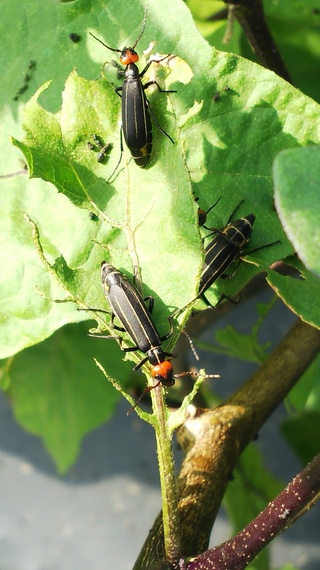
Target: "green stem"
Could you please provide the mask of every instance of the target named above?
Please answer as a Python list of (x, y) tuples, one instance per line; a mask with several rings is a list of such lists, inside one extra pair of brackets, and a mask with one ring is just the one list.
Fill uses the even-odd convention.
[(153, 405), (153, 409), (156, 420), (154, 426), (155, 427), (161, 490), (164, 539), (164, 548), (167, 561), (173, 565), (177, 564), (179, 560), (181, 551), (180, 530), (180, 523), (178, 513), (178, 507), (174, 460), (172, 450), (172, 431), (169, 429), (168, 420), (169, 413), (166, 407), (164, 399), (164, 391), (161, 385), (151, 391)]

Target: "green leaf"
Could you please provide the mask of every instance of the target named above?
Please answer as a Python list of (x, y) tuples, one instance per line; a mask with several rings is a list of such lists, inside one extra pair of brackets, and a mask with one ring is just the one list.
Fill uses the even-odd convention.
[(319, 184), (320, 176), (320, 152), (318, 147), (294, 149), (282, 151), (276, 158), (273, 169), (275, 185), (275, 204), (284, 228), (299, 257), (310, 271), (320, 276), (319, 246), (320, 240), (319, 214), (320, 208)]
[[(25, 153), (32, 176), (40, 176), (49, 181), (75, 205), (97, 213), (102, 225), (87, 222), (92, 234), (74, 228), (83, 225), (83, 217), (78, 207), (65, 216), (65, 202), (52, 197), (52, 189), (45, 188), (46, 199), (38, 203), (34, 192), (30, 198), (26, 192), (27, 213), (38, 222), (46, 256), (49, 248), (44, 235), (52, 232), (49, 251), (56, 256), (62, 253), (68, 266), (78, 267), (85, 260), (88, 274), (97, 275), (96, 282), (99, 289), (98, 264), (105, 257), (132, 275), (134, 266), (140, 266), (143, 280), (149, 291), (157, 295), (169, 312), (182, 306), (195, 296), (202, 262), (201, 244), (195, 223), (196, 215), (193, 194), (200, 197), (202, 207), (210, 206), (221, 194), (222, 199), (210, 216), (209, 223), (217, 227), (225, 225), (232, 210), (241, 198), (245, 201), (239, 215), (254, 211), (256, 218), (250, 249), (280, 238), (282, 243), (252, 254), (257, 266), (242, 265), (229, 283), (219, 283), (207, 294), (214, 304), (223, 293), (233, 296), (255, 273), (293, 250), (285, 238), (271, 204), (272, 193), (271, 166), (274, 158), (282, 147), (303, 144), (313, 136), (314, 119), (319, 108), (273, 74), (233, 55), (212, 52), (196, 31), (186, 8), (178, 2), (168, 9), (168, 25), (164, 28), (154, 25), (164, 8), (158, 3), (150, 3), (145, 34), (141, 40), (143, 48), (156, 35), (161, 50), (177, 53), (186, 60), (188, 67), (179, 59), (172, 61), (166, 71), (167, 85), (176, 87), (179, 93), (168, 95), (150, 93), (151, 104), (162, 125), (178, 141), (174, 147), (155, 127), (153, 156), (148, 170), (138, 169), (127, 152), (112, 185), (105, 182), (118, 160), (118, 130), (115, 126), (119, 116), (119, 99), (107, 81), (87, 81), (73, 72), (65, 84), (61, 111), (55, 116), (38, 104), (39, 92), (27, 105), (25, 115), (26, 141), (16, 143)], [(119, 46), (127, 36), (136, 38), (143, 17), (136, 9), (131, 19), (123, 18), (119, 5), (111, 2), (106, 10), (98, 3), (96, 12), (102, 11), (101, 29), (108, 44)], [(85, 145), (97, 131), (105, 141), (114, 143), (110, 158), (105, 165), (97, 163), (95, 155)], [(215, 105), (211, 95), (220, 81), (231, 86), (222, 106)], [(105, 60), (106, 50), (90, 36), (87, 48), (95, 59)], [(40, 331), (35, 328), (26, 345), (42, 338), (43, 324)], [(109, 248), (105, 252), (91, 241), (95, 230), (97, 240)], [(292, 119), (284, 134), (281, 129), (289, 112)], [(175, 37), (183, 22), (183, 31), (178, 45)], [(9, 235), (15, 232), (19, 241), (21, 221)], [(43, 290), (49, 287), (37, 279), (37, 286)], [(56, 324), (47, 321), (47, 329), (54, 330)], [(302, 125), (300, 108), (307, 110)], [(72, 261), (66, 246), (72, 245)], [(54, 78), (46, 93), (55, 88)], [(76, 232), (77, 240), (70, 238), (70, 232)], [(112, 27), (107, 22), (107, 13), (113, 22)], [(24, 344), (16, 339), (16, 345), (19, 349)], [(66, 321), (76, 318), (64, 314)], [(65, 6), (57, 5), (56, 10), (64, 10)], [(91, 290), (93, 278), (87, 278)], [(14, 350), (12, 344), (6, 355)], [(195, 49), (190, 51), (190, 40)], [(60, 313), (66, 308), (59, 305)], [(186, 70), (192, 70), (193, 78)], [(32, 247), (30, 237), (27, 242)]]
[(311, 364), (295, 386), (292, 389), (288, 395), (286, 401), (297, 411), (320, 411), (320, 387), (319, 383), (320, 369), (320, 356), (318, 356)]
[[(251, 362), (262, 363), (267, 357), (267, 349), (270, 345), (269, 341), (263, 345), (259, 344), (256, 338), (253, 338), (252, 335), (246, 335), (239, 333), (230, 325), (223, 329), (218, 330), (215, 337), (217, 342), (225, 349), (225, 353), (232, 357)], [(223, 350), (218, 352), (223, 352)]]
[[(314, 80), (317, 73), (320, 53), (319, 40), (320, 17), (313, 0), (282, 0), (278, 2), (267, 2), (263, 4), (265, 19), (279, 51), (295, 85), (305, 93), (319, 102), (319, 91)], [(211, 45), (222, 51), (237, 53), (243, 57), (257, 62), (257, 59), (242, 28), (236, 20), (232, 20), (232, 32), (230, 36), (230, 23), (226, 17), (215, 20), (211, 17), (227, 8), (223, 1), (207, 2), (199, 2), (199, 0), (188, 0), (187, 4), (195, 17), (198, 28)], [(225, 40), (227, 34), (229, 40)]]
[[(283, 483), (266, 471), (261, 454), (252, 443), (241, 455), (240, 462), (234, 473), (234, 478), (228, 487), (226, 498), (225, 506), (231, 518), (233, 525), (233, 534), (238, 532), (256, 516), (258, 515), (268, 502), (274, 499), (283, 488)], [(247, 492), (249, 487), (250, 493)]]
[(317, 61), (320, 55), (319, 36), (320, 19), (315, 6), (313, 0), (296, 0), (292, 2), (289, 0), (282, 0), (277, 6), (273, 3), (269, 3), (265, 4), (267, 21), (270, 26), (279, 50), (287, 67), (290, 71), (293, 82), (297, 87), (314, 99), (319, 101), (319, 93), (315, 85), (314, 79), (317, 68)]
[[(319, 111), (317, 106), (273, 74), (233, 55), (213, 52), (197, 32), (185, 6), (178, 1), (167, 6), (154, 2), (150, 3), (145, 33), (138, 46), (142, 49), (155, 37), (158, 41), (157, 48), (164, 52), (177, 53), (186, 63), (177, 59), (164, 66), (153, 65), (149, 70), (165, 73), (164, 84), (177, 89), (177, 94), (150, 93), (149, 98), (154, 112), (161, 124), (177, 142), (175, 146), (155, 128), (153, 153), (149, 169), (138, 169), (126, 150), (121, 167), (110, 185), (105, 182), (119, 158), (117, 121), (120, 101), (106, 80), (88, 81), (73, 73), (66, 82), (61, 111), (54, 115), (39, 105), (36, 95), (28, 104), (25, 115), (27, 139), (17, 144), (25, 151), (31, 174), (51, 181), (72, 203), (97, 213), (103, 226), (98, 239), (109, 249), (105, 252), (88, 240), (85, 248), (88, 256), (87, 269), (93, 276), (104, 256), (131, 275), (135, 266), (139, 266), (146, 289), (161, 299), (167, 313), (182, 306), (195, 296), (202, 262), (201, 244), (195, 223), (196, 215), (193, 194), (201, 198), (201, 207), (209, 206), (222, 194), (222, 199), (210, 216), (209, 223), (217, 227), (225, 226), (231, 211), (242, 198), (245, 202), (238, 215), (253, 212), (257, 215), (250, 249), (281, 238), (281, 243), (252, 255), (258, 266), (242, 265), (228, 284), (217, 284), (208, 295), (214, 304), (224, 291), (231, 295), (238, 291), (251, 277), (272, 262), (292, 252), (271, 205), (272, 195), (271, 165), (276, 154), (284, 147), (305, 144), (313, 135), (314, 119)], [(111, 1), (107, 6), (97, 3), (101, 31), (92, 26), (93, 15), (86, 25), (113, 46), (134, 41), (141, 29), (142, 13)], [(109, 159), (105, 164), (97, 164), (95, 154), (87, 149), (86, 143), (97, 131), (105, 141), (114, 144)], [(88, 36), (88, 53), (101, 63), (112, 55), (92, 38)], [(227, 83), (231, 88), (219, 107), (212, 99), (214, 89)], [(281, 130), (288, 114), (293, 118), (285, 133)], [(37, 209), (37, 218), (43, 236), (42, 221), (44, 213)], [(167, 15), (167, 24), (163, 28), (159, 25), (164, 9)], [(59, 247), (69, 267), (73, 266), (64, 249)], [(301, 122), (301, 108), (307, 108), (306, 118)], [(115, 80), (111, 65), (105, 72)], [(72, 227), (80, 214), (74, 212)], [(50, 205), (50, 216), (59, 219), (60, 214), (53, 215)], [(177, 44), (177, 32), (181, 29), (180, 40)], [(61, 11), (67, 5), (55, 7)], [(46, 93), (54, 87), (54, 80)], [(165, 323), (164, 315), (159, 321)]]
[(318, 437), (320, 426), (320, 411), (305, 411), (285, 420), (281, 426), (281, 431), (288, 443), (299, 458), (303, 466), (304, 465), (311, 461), (320, 451), (319, 437)]
[(217, 330), (215, 334), (215, 345), (201, 342), (197, 342), (197, 346), (208, 351), (220, 354), (224, 354), (229, 357), (236, 358), (246, 361), (258, 363), (263, 363), (268, 356), (268, 349), (270, 346), (270, 341), (261, 346), (258, 339), (259, 331), (263, 323), (264, 319), (272, 308), (278, 297), (274, 297), (268, 304), (257, 303), (257, 310), (259, 314), (259, 318), (252, 328), (252, 331), (247, 335), (237, 332), (231, 324), (222, 329)]
[(291, 310), (299, 316), (304, 321), (320, 329), (320, 314), (315, 300), (319, 298), (320, 292), (320, 279), (305, 269), (304, 265), (300, 261), (294, 257), (288, 257), (285, 261), (289, 269), (294, 271), (293, 275), (282, 275), (271, 269), (268, 272), (267, 280), (270, 285)]
[[(76, 305), (70, 303), (62, 304), (53, 303), (51, 299), (61, 299), (65, 296), (56, 282), (44, 268), (38, 256), (32, 235), (31, 227), (24, 217), (23, 211), (26, 210), (37, 219), (37, 213), (42, 211), (43, 241), (48, 257), (57, 256), (62, 250), (71, 264), (85, 263), (89, 252), (85, 248), (85, 243), (97, 235), (98, 227), (89, 218), (85, 210), (72, 218), (75, 208), (63, 197), (59, 201), (55, 191), (45, 191), (38, 183), (32, 184), (30, 189), (25, 193), (24, 182), (21, 178), (17, 180), (11, 180), (6, 183), (6, 190), (2, 196), (2, 222), (0, 226), (2, 249), (2, 263), (6, 270), (1, 272), (1, 298), (0, 357), (5, 358), (48, 337), (58, 328), (69, 322), (82, 320), (89, 317), (76, 311)], [(74, 235), (79, 235), (75, 244)], [(52, 215), (56, 208), (56, 216)], [(69, 219), (73, 219), (72, 226)]]
[[(177, 209), (184, 220), (194, 220), (194, 210), (191, 191), (189, 170), (196, 172), (201, 172), (201, 165), (199, 161), (207, 160), (205, 154), (201, 159), (201, 147), (206, 151), (206, 138), (208, 141), (210, 121), (214, 122), (215, 130), (219, 132), (219, 119), (216, 115), (215, 107), (211, 104), (211, 108), (204, 110), (203, 101), (200, 107), (193, 107), (197, 110), (195, 115), (191, 112), (194, 102), (189, 107), (189, 111), (185, 112), (186, 104), (181, 108), (178, 101), (174, 104), (174, 96), (170, 96), (170, 104), (181, 110), (175, 115), (180, 116), (181, 132), (181, 141), (189, 154), (190, 164), (187, 170), (184, 163), (180, 161), (183, 156), (180, 149), (172, 147), (170, 141), (162, 140), (160, 144), (163, 148), (165, 162), (176, 174), (170, 181), (166, 180), (167, 199), (162, 191), (163, 187), (163, 172), (158, 164), (154, 164), (153, 169), (142, 172), (130, 163), (131, 171), (130, 186), (126, 180), (122, 181), (122, 170), (117, 177), (114, 184), (116, 196), (109, 196), (114, 191), (107, 184), (107, 190), (101, 191), (101, 177), (90, 179), (90, 175), (86, 176), (82, 171), (80, 166), (74, 167), (74, 156), (78, 155), (78, 162), (86, 169), (89, 161), (93, 162), (92, 154), (84, 154), (85, 142), (83, 135), (82, 125), (92, 124), (92, 118), (91, 107), (84, 104), (86, 94), (92, 95), (86, 99), (94, 101), (97, 97), (93, 96), (96, 87), (98, 100), (101, 95), (101, 88), (98, 83), (86, 82), (72, 75), (67, 83), (64, 94), (64, 102), (62, 111), (59, 115), (59, 129), (56, 124), (53, 129), (51, 144), (56, 140), (57, 132), (61, 131), (61, 139), (56, 143), (57, 155), (57, 161), (56, 168), (52, 167), (53, 156), (50, 152), (49, 163), (44, 165), (45, 173), (43, 174), (39, 164), (40, 157), (37, 145), (42, 147), (44, 136), (48, 136), (48, 127), (52, 121), (52, 117), (47, 115), (37, 104), (35, 99), (30, 102), (27, 109), (31, 116), (27, 118), (28, 140), (31, 145), (33, 158), (31, 166), (33, 175), (41, 175), (50, 180), (51, 173), (51, 181), (72, 200), (78, 205), (89, 207), (103, 212), (108, 201), (108, 213), (114, 211), (113, 218), (103, 216), (114, 227), (123, 228), (127, 221), (124, 217), (125, 213), (119, 206), (121, 202), (120, 196), (123, 196), (123, 186), (126, 185), (126, 195), (130, 197), (130, 203), (135, 205), (131, 210), (141, 210), (145, 204), (145, 194), (141, 192), (143, 180), (144, 185), (149, 183), (152, 187), (152, 194), (156, 203), (152, 208), (152, 215), (150, 215), (150, 230), (147, 221), (144, 225), (143, 245), (150, 245), (140, 257), (151, 257), (150, 249), (154, 250), (154, 245), (149, 238), (157, 223), (161, 227), (165, 222), (171, 230), (175, 227), (177, 219)], [(92, 128), (91, 132), (96, 131), (99, 125), (105, 125), (114, 124), (114, 118), (115, 106), (109, 105), (105, 101), (105, 104), (97, 106), (97, 116), (99, 111), (101, 115)], [(170, 230), (163, 234), (166, 254), (173, 249), (178, 252), (181, 260), (183, 227), (174, 240), (170, 240)], [(224, 66), (233, 70), (236, 69), (236, 63), (232, 57), (228, 63), (226, 57), (217, 54), (216, 58), (218, 67)], [(265, 210), (260, 217), (260, 224), (271, 229), (275, 220), (273, 215), (273, 224)], [(38, 124), (42, 116), (44, 123), (42, 129), (43, 137), (38, 127), (30, 136), (30, 123), (34, 121)], [(207, 149), (211, 157), (212, 152), (216, 151), (219, 163), (223, 162), (219, 146), (215, 148), (210, 145)], [(215, 180), (216, 176), (209, 176), (214, 187), (220, 186), (223, 191), (223, 179), (218, 174), (219, 184)], [(109, 173), (113, 171), (111, 165), (116, 163), (118, 159), (118, 153), (114, 147)], [(244, 282), (259, 269), (246, 268)], [(201, 138), (196, 146), (197, 152), (193, 150), (194, 146), (190, 147), (190, 142), (195, 140), (199, 134)], [(177, 77), (179, 77), (179, 66), (184, 67), (178, 62), (172, 65)], [(90, 169), (104, 171), (107, 167), (95, 164)], [(195, 272), (195, 265), (189, 266), (188, 273), (193, 276)], [(184, 90), (181, 94), (181, 101), (189, 102)], [(204, 95), (207, 88), (202, 81), (199, 87)], [(61, 164), (61, 148), (64, 152), (63, 159), (66, 173)], [(199, 248), (199, 242), (194, 234), (194, 247)], [(66, 162), (68, 155), (70, 155), (69, 173)], [(281, 247), (276, 248), (277, 256), (281, 256)], [(184, 187), (180, 197), (177, 186)], [(173, 210), (172, 197), (174, 192), (176, 196)], [(106, 131), (105, 139), (109, 141), (110, 133)], [(81, 178), (82, 173), (84, 181), (79, 180), (78, 189), (76, 179)], [(226, 187), (226, 195), (234, 190)], [(207, 185), (203, 189), (203, 194), (207, 194)], [(187, 233), (190, 239), (191, 238), (191, 227)], [(196, 159), (198, 165), (193, 168), (193, 163)], [(201, 115), (206, 116), (206, 122), (204, 123)], [(203, 181), (199, 183), (199, 193), (202, 185)], [(144, 211), (144, 217), (148, 211), (148, 206)], [(230, 101), (231, 106), (230, 111), (232, 116), (232, 101)], [(225, 127), (221, 132), (220, 137), (224, 134)], [(238, 287), (241, 277), (241, 273), (239, 273)], [(205, 53), (204, 43), (201, 50)], [(70, 128), (69, 124), (73, 125), (73, 132)], [(198, 178), (198, 174), (194, 174), (193, 178)], [(161, 201), (155, 197), (161, 195)], [(228, 211), (225, 203), (224, 212)], [(193, 82), (196, 84), (197, 80), (195, 76)], [(155, 140), (160, 137), (157, 132)], [(110, 90), (108, 92), (112, 99), (112, 94)], [(72, 109), (71, 101), (75, 101)], [(135, 188), (131, 186), (135, 180)], [(193, 126), (194, 119), (198, 122)], [(201, 128), (207, 123), (206, 129)], [(176, 306), (183, 305), (181, 301)], [(235, 73), (234, 81), (238, 78)], [(185, 191), (189, 185), (189, 192)], [(157, 242), (158, 247), (162, 244)], [(200, 43), (198, 37), (196, 41)], [(111, 113), (110, 118), (107, 113)], [(73, 136), (69, 136), (72, 131)], [(204, 166), (204, 171), (208, 170)], [(196, 274), (200, 271), (196, 269)], [(245, 186), (245, 177), (243, 181)], [(190, 243), (189, 250), (191, 254)], [(220, 225), (224, 222), (220, 221)]]
[[(150, 0), (146, 29), (137, 47), (140, 54), (155, 39), (160, 53), (177, 54), (177, 58), (150, 67), (147, 81), (160, 74), (159, 83), (178, 92), (168, 95), (147, 90), (151, 108), (159, 123), (175, 141), (175, 146), (153, 125), (153, 154), (148, 168), (143, 170), (135, 165), (126, 149), (119, 169), (110, 182), (106, 183), (119, 158), (119, 112), (121, 103), (110, 82), (118, 85), (114, 66), (104, 66), (105, 79), (101, 77), (101, 64), (115, 56), (88, 35), (89, 30), (115, 48), (134, 43), (141, 30), (144, 6), (116, 0), (97, 0), (89, 5), (86, 1), (43, 3), (38, 0), (13, 1), (2, 7), (1, 36), (9, 56), (1, 60), (1, 118), (4, 136), (0, 161), (3, 175), (19, 170), (17, 148), (23, 150), (32, 179), (22, 175), (4, 179), (1, 195), (0, 226), (3, 261), (1, 296), (1, 354), (3, 358), (42, 341), (66, 323), (89, 319), (88, 313), (77, 311), (77, 306), (108, 309), (102, 292), (99, 265), (105, 258), (131, 277), (139, 269), (144, 293), (156, 296), (154, 318), (161, 335), (168, 331), (167, 316), (176, 308), (181, 307), (196, 295), (203, 259), (203, 248), (197, 225), (197, 208), (193, 197), (199, 197), (199, 205), (206, 209), (223, 196), (208, 218), (209, 226), (224, 227), (237, 204), (243, 199), (238, 216), (253, 212), (256, 216), (252, 239), (246, 250), (278, 240), (282, 242), (248, 256), (228, 283), (222, 280), (211, 288), (207, 295), (215, 304), (223, 292), (232, 297), (261, 269), (293, 253), (292, 245), (286, 238), (273, 206), (272, 163), (282, 149), (320, 143), (316, 126), (320, 107), (269, 71), (233, 55), (212, 50), (198, 33), (188, 10), (181, 0)], [(96, 133), (113, 146), (103, 165), (97, 162), (95, 153), (86, 146)], [(12, 100), (22, 84), (31, 59), (37, 61), (26, 91), (17, 102)], [(25, 136), (21, 127), (23, 103), (37, 90), (24, 112)], [(230, 86), (217, 103), (213, 94), (226, 86)], [(76, 45), (68, 37), (72, 31), (82, 36)], [(291, 291), (281, 285), (278, 289), (285, 298)], [(178, 330), (165, 348), (169, 351), (176, 339)], [(37, 225), (33, 227), (24, 216), (25, 211)], [(9, 134), (13, 135), (15, 146), (9, 146)], [(121, 381), (121, 369), (113, 376)], [(105, 320), (97, 317), (101, 329)], [(74, 302), (55, 303), (56, 299)], [(309, 280), (302, 292), (308, 292)], [(137, 360), (142, 355), (130, 355)]]
[(49, 88), (49, 83), (41, 88), (25, 107), (25, 118), (24, 127), (27, 133), (26, 144), (20, 143), (13, 138), (13, 142), (23, 151), (29, 166), (30, 176), (39, 178), (51, 182), (75, 205), (90, 210), (95, 208), (95, 201), (100, 209), (105, 208), (107, 201), (110, 196), (104, 179), (94, 175), (94, 171), (103, 168), (97, 161), (94, 153), (89, 152), (87, 144), (97, 131), (107, 141), (112, 137), (111, 133), (116, 130), (116, 121), (111, 121), (107, 115), (103, 125), (99, 116), (99, 109), (118, 107), (114, 90), (108, 82), (87, 81), (79, 77), (74, 71), (67, 81), (63, 95), (63, 107), (61, 113), (55, 115), (43, 109), (37, 102), (39, 96), (45, 89)]
[(282, 423), (281, 430), (288, 443), (299, 458), (303, 465), (310, 461), (319, 451), (319, 440), (318, 436), (320, 425), (320, 389), (319, 385), (320, 361), (319, 355), (308, 368), (308, 369), (295, 386), (290, 392), (286, 400), (290, 406), (294, 408), (295, 412)]
[(45, 342), (23, 351), (13, 359), (9, 370), (10, 382), (9, 394), (13, 402), (16, 418), (25, 429), (42, 438), (47, 449), (53, 458), (59, 471), (63, 473), (73, 464), (78, 455), (81, 442), (84, 435), (96, 428), (111, 417), (120, 396), (105, 379), (94, 363), (93, 357), (99, 358), (110, 375), (121, 375), (123, 383), (127, 383), (131, 368), (130, 363), (121, 361), (121, 352), (115, 342), (88, 338), (86, 334), (88, 328), (87, 324), (66, 326)]

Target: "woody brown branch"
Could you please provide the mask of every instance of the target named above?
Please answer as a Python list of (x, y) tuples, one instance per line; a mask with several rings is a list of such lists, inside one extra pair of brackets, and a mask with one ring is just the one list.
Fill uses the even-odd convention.
[[(184, 557), (195, 556), (207, 548), (211, 530), (232, 472), (240, 455), (266, 420), (306, 370), (320, 351), (320, 331), (299, 320), (260, 369), (226, 402), (214, 410), (199, 410), (198, 414), (188, 420), (180, 430), (180, 439), (186, 455), (181, 468), (178, 480), (179, 508), (182, 536), (182, 553)], [(163, 559), (163, 536), (160, 513), (152, 528), (134, 567), (134, 570), (147, 569), (154, 560)]]

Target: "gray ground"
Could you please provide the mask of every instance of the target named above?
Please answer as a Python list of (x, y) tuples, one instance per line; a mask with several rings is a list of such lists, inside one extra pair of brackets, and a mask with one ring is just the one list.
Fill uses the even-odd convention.
[[(158, 474), (156, 469), (154, 436), (150, 427), (141, 423), (134, 414), (126, 418), (127, 403), (120, 404), (115, 417), (110, 422), (86, 437), (79, 460), (65, 478), (58, 476), (40, 441), (24, 432), (15, 422), (8, 401), (1, 395), (0, 400), (1, 431), (0, 436), (0, 570), (130, 570), (156, 514), (160, 508)], [(276, 540), (272, 550), (274, 567), (290, 561), (302, 570), (320, 570), (320, 505), (317, 505), (292, 528)], [(267, 466), (275, 474), (288, 482), (301, 468), (276, 429), (285, 413), (284, 408), (276, 411), (259, 434), (258, 444), (265, 454)], [(251, 367), (246, 365), (239, 369), (239, 363), (215, 357), (215, 368), (227, 382), (220, 384), (219, 390), (227, 394), (246, 378)], [(277, 339), (283, 335), (292, 321), (292, 316), (278, 306), (268, 320), (262, 340)], [(239, 326), (247, 332), (256, 317), (254, 313), (248, 318), (247, 303), (241, 303), (237, 309)], [(213, 534), (212, 544), (228, 538), (228, 524), (222, 511)], [(211, 331), (204, 336), (211, 341)], [(201, 354), (201, 364), (205, 364), (205, 357)]]

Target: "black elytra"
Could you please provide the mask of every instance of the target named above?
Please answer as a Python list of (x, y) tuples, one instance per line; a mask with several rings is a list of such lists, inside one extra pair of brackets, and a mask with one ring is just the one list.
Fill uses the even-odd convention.
[[(147, 63), (144, 69), (140, 73), (136, 63), (140, 57), (134, 49), (143, 35), (146, 23), (146, 12), (145, 15), (142, 30), (133, 46), (120, 49), (116, 49), (107, 45), (91, 33), (89, 34), (93, 37), (108, 49), (120, 53), (120, 60), (121, 64), (126, 66), (122, 74), (124, 78), (122, 86), (116, 88), (116, 92), (122, 98), (122, 128), (120, 137), (121, 145), (121, 152), (119, 161), (109, 178), (111, 178), (120, 164), (123, 150), (122, 139), (122, 132), (126, 144), (136, 164), (143, 168), (148, 164), (152, 149), (152, 127), (150, 115), (151, 110), (147, 98), (145, 94), (145, 90), (152, 85), (156, 85), (158, 91), (168, 93), (174, 93), (177, 91), (171, 90), (163, 90), (160, 86), (157, 81), (150, 81), (142, 85), (142, 79), (152, 63), (159, 63), (170, 56), (168, 55), (159, 60), (152, 60)], [(173, 139), (162, 129), (156, 121), (159, 130), (168, 137), (171, 142), (174, 143)]]
[[(154, 300), (151, 296), (143, 298), (140, 292), (126, 276), (104, 260), (101, 265), (101, 277), (103, 290), (112, 310), (112, 325), (117, 330), (126, 332), (134, 343), (133, 347), (123, 347), (123, 337), (108, 336), (89, 334), (101, 338), (116, 339), (122, 349), (127, 352), (141, 350), (146, 356), (132, 369), (137, 370), (148, 361), (151, 366), (150, 372), (156, 383), (146, 388), (135, 405), (137, 405), (146, 393), (161, 384), (166, 387), (172, 386), (177, 378), (189, 375), (198, 376), (198, 373), (189, 371), (175, 374), (171, 361), (167, 358), (175, 358), (175, 354), (163, 350), (162, 343), (173, 335), (172, 315), (168, 317), (170, 328), (167, 334), (160, 336), (151, 316)], [(121, 322), (121, 327), (117, 326), (114, 322), (115, 317)], [(204, 376), (208, 378), (216, 378), (220, 375), (213, 374)], [(98, 311), (107, 312), (103, 309)]]

